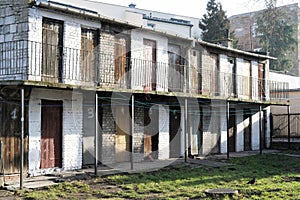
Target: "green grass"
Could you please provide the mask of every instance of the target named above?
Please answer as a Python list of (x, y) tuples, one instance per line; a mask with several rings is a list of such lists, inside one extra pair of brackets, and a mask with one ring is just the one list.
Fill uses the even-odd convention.
[[(213, 198), (206, 195), (204, 189), (221, 188), (229, 188), (238, 190), (239, 194), (232, 197), (224, 197), (227, 199), (300, 199), (300, 158), (269, 154), (247, 157), (230, 159), (229, 161), (232, 165), (225, 167), (215, 168), (204, 166), (197, 168), (191, 168), (191, 166), (183, 164), (167, 167), (156, 172), (127, 175), (115, 175), (104, 178), (99, 178), (82, 182), (78, 181), (69, 183), (63, 183), (44, 190), (28, 191), (19, 195), (23, 197), (34, 199), (78, 199), (82, 198), (87, 199), (107, 198), (114, 199), (209, 199)], [(253, 185), (245, 184), (253, 177), (257, 177), (257, 183)]]

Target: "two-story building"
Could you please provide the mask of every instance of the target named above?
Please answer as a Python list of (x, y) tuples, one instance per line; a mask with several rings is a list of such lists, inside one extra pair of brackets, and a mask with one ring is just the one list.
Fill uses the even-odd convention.
[(281, 100), (273, 97), (270, 92), (285, 86), (283, 82), (269, 81), (269, 59), (275, 59), (266, 55), (251, 53), (164, 32), (156, 31), (146, 26), (137, 26), (128, 22), (107, 17), (93, 10), (53, 1), (16, 1), (0, 2), (0, 50), (0, 89), (1, 99), (0, 103), (2, 123), (0, 127), (1, 145), (1, 156), (6, 173), (18, 173), (24, 161), (25, 172), (32, 175), (49, 173), (55, 170), (67, 170), (80, 169), (84, 165), (99, 163), (107, 165), (113, 163), (130, 161), (139, 162), (144, 160), (176, 158), (186, 155), (203, 156), (213, 153), (224, 153), (237, 151), (256, 150), (269, 147), (270, 133), (269, 124), (264, 122), (269, 113), (268, 106)]

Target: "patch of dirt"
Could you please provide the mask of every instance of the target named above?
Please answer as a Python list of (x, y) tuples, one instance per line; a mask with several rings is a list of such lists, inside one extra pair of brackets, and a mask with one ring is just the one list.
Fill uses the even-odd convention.
[(282, 177), (283, 181), (288, 182), (295, 182), (293, 181), (297, 182), (300, 182), (300, 177), (283, 177), (283, 179)]
[(19, 199), (17, 195), (13, 192), (1, 189), (0, 190), (0, 199), (3, 200), (10, 200)]

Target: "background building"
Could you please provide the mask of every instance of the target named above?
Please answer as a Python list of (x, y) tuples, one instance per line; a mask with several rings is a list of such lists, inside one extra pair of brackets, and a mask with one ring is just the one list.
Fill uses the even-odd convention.
[[(230, 21), (231, 27), (239, 41), (239, 45), (242, 50), (249, 51), (260, 51), (261, 47), (258, 40), (256, 31), (255, 30), (257, 26), (256, 21), (256, 16), (263, 11), (256, 11), (258, 12), (253, 12), (236, 15), (229, 17)], [(299, 4), (295, 3), (277, 8), (285, 11), (295, 24), (297, 29), (297, 39), (300, 40), (300, 34), (299, 27), (300, 19)], [(292, 74), (300, 77), (300, 44), (299, 42), (295, 49), (295, 52), (292, 52), (286, 56), (290, 57), (293, 62), (293, 68), (288, 72)]]

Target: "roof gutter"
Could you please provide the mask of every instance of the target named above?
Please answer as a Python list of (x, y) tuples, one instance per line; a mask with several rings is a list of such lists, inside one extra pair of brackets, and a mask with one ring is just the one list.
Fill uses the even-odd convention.
[(277, 60), (277, 58), (271, 56), (258, 54), (249, 52), (236, 49), (230, 48), (216, 44), (203, 41), (199, 39), (198, 42), (200, 44), (207, 46), (216, 48), (224, 50), (233, 52), (246, 55), (259, 58), (264, 59), (268, 59)]

